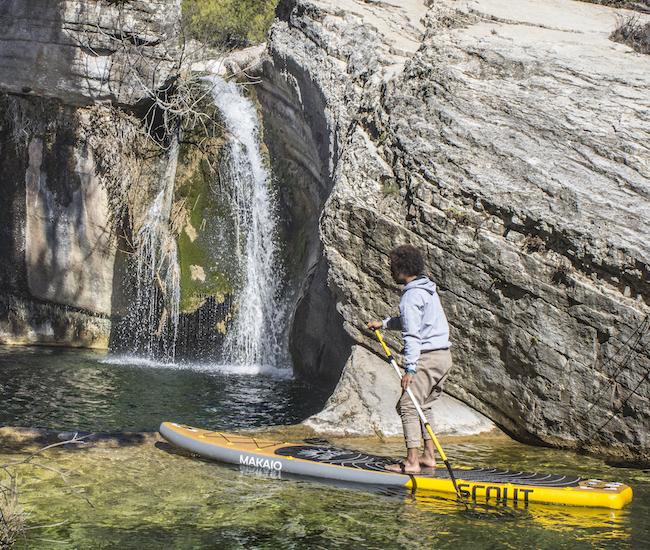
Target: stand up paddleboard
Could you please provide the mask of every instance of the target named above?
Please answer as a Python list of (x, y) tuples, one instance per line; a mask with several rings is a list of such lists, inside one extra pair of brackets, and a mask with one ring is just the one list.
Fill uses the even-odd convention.
[[(295, 445), (257, 439), (253, 437), (209, 431), (174, 423), (165, 422), (160, 425), (159, 432), (170, 444), (205, 458), (278, 472), (357, 483), (404, 487), (413, 491), (428, 491), (457, 494), (446, 468), (431, 469), (433, 473), (412, 475), (386, 471), (386, 465), (398, 463), (394, 459), (370, 455), (360, 452), (315, 445)], [(632, 489), (624, 484), (571, 476), (538, 474), (496, 469), (473, 468), (469, 469), (453, 469), (459, 490), (464, 498), (476, 500), (524, 503), (543, 503), (619, 509), (632, 500)]]

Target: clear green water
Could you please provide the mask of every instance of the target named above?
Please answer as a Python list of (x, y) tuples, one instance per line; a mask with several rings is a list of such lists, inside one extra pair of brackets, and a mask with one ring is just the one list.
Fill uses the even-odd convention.
[[(537, 549), (650, 548), (650, 470), (611, 465), (596, 457), (521, 445), (502, 436), (442, 440), (448, 457), (456, 466), (500, 466), (523, 470), (583, 475), (625, 482), (635, 489), (633, 502), (621, 511), (546, 506), (512, 507), (473, 506), (469, 511), (454, 501), (433, 495), (414, 497), (404, 492), (365, 487), (336, 486), (313, 480), (269, 476), (262, 473), (205, 461), (176, 450), (151, 433), (138, 438), (104, 441), (98, 444), (49, 450), (40, 461), (60, 469), (79, 468), (70, 477), (71, 484), (92, 502), (93, 507), (70, 492), (54, 473), (23, 467), (19, 473), (22, 506), (31, 512), (28, 522), (31, 526), (67, 521), (63, 526), (31, 533), (35, 536), (64, 541), (66, 545), (31, 540), (30, 548), (119, 549), (346, 549)], [(78, 422), (88, 431), (152, 431), (175, 410), (182, 420), (204, 427), (237, 430), (247, 425), (239, 416), (247, 412), (258, 428), (295, 422), (308, 411), (309, 393), (292, 381), (267, 375), (236, 376), (228, 373), (104, 363), (104, 356), (82, 352), (30, 352), (1, 352), (2, 424), (69, 430)], [(382, 454), (401, 456), (403, 443), (340, 439), (336, 444)], [(0, 464), (25, 454), (25, 447), (10, 446), (6, 430), (0, 451)], [(34, 410), (33, 416), (10, 416), (21, 408)], [(157, 395), (178, 403), (157, 406)], [(11, 365), (29, 365), (24, 376)], [(44, 378), (44, 371), (56, 371), (58, 375)], [(155, 422), (155, 426), (137, 430), (138, 426)], [(255, 404), (248, 409), (244, 405), (247, 397)], [(277, 397), (267, 412), (265, 403)], [(45, 411), (52, 413), (51, 426)], [(131, 403), (130, 412), (121, 409)], [(225, 400), (234, 399), (232, 407)]]

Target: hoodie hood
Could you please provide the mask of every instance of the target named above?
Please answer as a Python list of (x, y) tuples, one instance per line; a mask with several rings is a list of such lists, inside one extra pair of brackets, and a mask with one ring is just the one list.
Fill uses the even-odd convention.
[(412, 289), (418, 289), (425, 290), (432, 295), (436, 294), (437, 288), (435, 283), (425, 276), (420, 276), (403, 287), (405, 292)]

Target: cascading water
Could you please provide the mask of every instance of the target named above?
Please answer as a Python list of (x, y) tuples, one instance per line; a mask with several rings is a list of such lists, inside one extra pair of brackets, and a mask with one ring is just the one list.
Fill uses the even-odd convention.
[(133, 289), (129, 315), (122, 336), (131, 356), (173, 364), (178, 353), (186, 357), (220, 357), (224, 364), (272, 367), (286, 367), (288, 363), (286, 322), (287, 306), (281, 300), (283, 271), (279, 255), (277, 205), (269, 170), (262, 155), (258, 114), (252, 103), (241, 95), (238, 85), (213, 74), (205, 78), (211, 86), (215, 105), (221, 113), (228, 140), (222, 164), (220, 189), (216, 193), (216, 202), (226, 205), (232, 216), (232, 220), (204, 222), (199, 231), (205, 231), (204, 241), (218, 248), (216, 270), (226, 268), (237, 305), (234, 319), (227, 329), (225, 339), (213, 338), (210, 349), (204, 349), (194, 335), (208, 331), (217, 334), (213, 318), (209, 327), (192, 325), (201, 321), (202, 314), (192, 321), (189, 314), (180, 319), (181, 283), (178, 243), (170, 223), (179, 153), (179, 139), (174, 140), (168, 151), (166, 171), (149, 209), (133, 239)]
[(257, 112), (251, 102), (242, 96), (236, 83), (227, 81), (215, 75), (206, 78), (213, 86), (212, 91), (216, 107), (220, 110), (229, 138), (229, 155), (225, 164), (226, 179), (237, 220), (235, 252), (241, 276), (241, 284), (237, 316), (227, 335), (224, 348), (226, 361), (238, 364), (253, 364), (278, 365), (283, 359), (285, 344), (282, 340), (286, 309), (279, 301), (282, 278), (282, 267), (278, 257), (276, 199), (271, 183), (271, 177), (260, 150), (260, 131)]
[[(169, 149), (166, 171), (159, 190), (134, 239), (136, 276), (135, 291), (135, 301), (131, 308), (131, 317), (130, 326), (135, 332), (133, 340), (136, 353), (149, 358), (155, 357), (173, 363), (179, 320), (180, 288), (180, 268), (178, 260), (176, 240), (170, 229), (170, 220), (179, 145), (178, 139), (173, 139)], [(163, 306), (161, 310), (160, 304), (161, 298)]]

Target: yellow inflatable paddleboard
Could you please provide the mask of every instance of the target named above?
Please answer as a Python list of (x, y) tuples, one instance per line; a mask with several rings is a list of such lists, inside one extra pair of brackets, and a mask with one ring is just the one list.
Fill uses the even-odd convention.
[[(361, 452), (316, 445), (292, 444), (263, 440), (248, 436), (209, 431), (174, 423), (165, 422), (160, 425), (159, 432), (171, 444), (205, 458), (275, 472), (366, 484), (404, 487), (410, 490), (457, 494), (446, 468), (431, 469), (431, 473), (413, 475), (389, 472), (384, 467), (400, 462), (394, 459), (371, 455)], [(530, 473), (499, 469), (473, 468), (453, 469), (461, 495), (468, 500), (483, 502), (540, 503), (619, 509), (632, 500), (632, 489), (625, 484), (571, 476)]]

